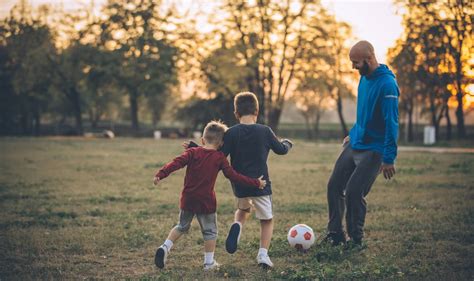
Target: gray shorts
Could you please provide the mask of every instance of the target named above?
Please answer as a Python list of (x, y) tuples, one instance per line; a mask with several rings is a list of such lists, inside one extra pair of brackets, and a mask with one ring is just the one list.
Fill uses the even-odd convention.
[(198, 221), (200, 225), (201, 231), (203, 235), (203, 238), (205, 241), (210, 240), (216, 240), (218, 232), (217, 227), (217, 218), (216, 213), (204, 214), (197, 214), (184, 210), (180, 210), (179, 221), (178, 225), (176, 227), (177, 230), (182, 233), (186, 233), (189, 229), (194, 216), (196, 216)]

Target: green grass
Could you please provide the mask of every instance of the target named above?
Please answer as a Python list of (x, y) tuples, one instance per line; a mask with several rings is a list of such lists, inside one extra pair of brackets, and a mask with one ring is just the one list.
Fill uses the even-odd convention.
[(154, 188), (151, 183), (155, 170), (182, 151), (180, 140), (127, 139), (33, 138), (1, 138), (0, 143), (0, 204), (2, 212), (0, 219), (0, 279), (141, 279), (146, 280), (177, 279), (192, 280), (232, 278), (257, 280), (264, 279), (347, 279), (374, 280), (384, 279), (473, 280), (474, 273), (474, 155), (418, 153), (400, 153), (397, 163), (398, 173), (394, 180), (386, 181), (379, 176), (368, 197), (368, 212), (366, 220), (366, 248), (360, 251), (316, 245), (304, 254), (291, 250), (286, 241), (287, 230), (294, 224), (305, 223), (313, 227), (320, 240), (325, 230), (327, 219), (326, 184), (340, 149), (340, 144), (323, 144), (298, 141), (288, 156), (270, 155), (269, 164), (274, 190), (275, 229), (270, 253), (276, 268), (265, 272), (256, 266), (255, 259), (259, 244), (259, 222), (253, 218), (245, 225), (238, 252), (231, 256), (225, 252), (224, 241), (229, 225), (233, 221), (234, 200), (230, 186), (223, 176), (219, 176), (217, 184), (219, 236), (216, 258), (222, 266), (218, 272), (206, 273), (202, 271), (203, 243), (197, 222), (193, 223), (190, 233), (177, 242), (171, 253), (165, 270), (158, 270), (153, 263), (154, 253), (178, 218), (178, 202), (185, 171), (178, 171)]

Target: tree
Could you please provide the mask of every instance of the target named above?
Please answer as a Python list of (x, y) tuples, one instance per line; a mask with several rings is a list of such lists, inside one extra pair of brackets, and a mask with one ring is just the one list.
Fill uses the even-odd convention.
[[(463, 91), (468, 81), (466, 73), (466, 65), (468, 65), (469, 55), (473, 43), (471, 35), (472, 31), (474, 8), (468, 0), (429, 1), (419, 0), (399, 0), (398, 3), (402, 6), (406, 8), (407, 12), (404, 16), (403, 23), (407, 32), (406, 36), (411, 38), (411, 43), (417, 45), (415, 51), (423, 50), (428, 51), (433, 41), (438, 43), (436, 55), (443, 58), (443, 69), (439, 70), (446, 73), (445, 77), (447, 86), (455, 90), (456, 114), (457, 121), (458, 137), (462, 138), (466, 136), (464, 121), (464, 111), (463, 111), (465, 95)], [(445, 115), (449, 125), (449, 107), (446, 106)], [(443, 89), (446, 102), (449, 102), (449, 97)], [(429, 75), (425, 75), (424, 78), (429, 79), (434, 78)], [(435, 84), (434, 87), (439, 87), (443, 85)], [(432, 58), (424, 56), (427, 60)], [(422, 60), (419, 64), (424, 64)], [(434, 73), (430, 69), (429, 73)], [(441, 80), (431, 80), (438, 82)], [(428, 40), (425, 36), (429, 36)]]
[[(308, 49), (312, 49), (314, 54), (330, 46), (326, 41), (329, 36), (330, 26), (334, 20), (318, 2), (302, 0), (282, 1), (261, 0), (256, 2), (240, 1), (225, 1), (220, 9), (226, 12), (224, 21), (220, 20), (212, 34), (214, 40), (207, 41), (206, 46), (216, 46), (220, 53), (208, 50), (205, 56), (222, 58), (226, 56), (234, 56), (225, 60), (224, 64), (214, 63), (211, 68), (202, 68), (206, 80), (212, 80), (208, 86), (221, 85), (221, 94), (226, 92), (232, 96), (241, 91), (253, 91), (259, 99), (259, 122), (266, 123), (276, 131), (285, 102), (296, 88), (298, 83), (298, 73), (306, 70), (307, 58), (304, 54)], [(224, 85), (238, 85), (239, 88), (228, 87)], [(201, 59), (199, 63), (204, 64), (206, 59)], [(227, 62), (234, 63), (233, 68)], [(228, 73), (227, 69), (235, 69)], [(336, 89), (333, 93), (338, 96)], [(213, 90), (210, 86), (207, 90)]]
[(138, 114), (139, 110), (139, 99), (147, 96), (149, 107), (153, 110), (153, 123), (159, 118), (158, 109), (162, 108), (170, 87), (177, 84), (176, 64), (178, 49), (172, 45), (167, 38), (166, 19), (169, 15), (160, 15), (160, 2), (149, 0), (138, 0), (131, 2), (123, 0), (110, 1), (103, 11), (107, 18), (95, 23), (91, 30), (99, 30), (96, 44), (102, 48), (114, 53), (117, 59), (111, 67), (113, 76), (128, 92), (131, 119), (133, 131), (138, 132), (139, 128)]
[(49, 27), (28, 12), (29, 6), (22, 2), (22, 5), (16, 6), (12, 9), (10, 16), (5, 19), (1, 24), (0, 31), (0, 41), (2, 45), (4, 65), (2, 62), (1, 71), (4, 79), (10, 79), (6, 84), (6, 88), (2, 88), (3, 95), (7, 102), (8, 112), (14, 116), (6, 117), (3, 122), (16, 122), (18, 116), (18, 121), (23, 133), (28, 134), (32, 133), (36, 135), (40, 133), (42, 113), (48, 109), (48, 102), (50, 98), (48, 88), (51, 81), (51, 71), (54, 67), (47, 58), (55, 55), (55, 50), (52, 33)]
[(426, 26), (425, 29), (418, 28), (410, 32), (405, 42), (399, 41), (396, 47), (390, 50), (389, 55), (396, 72), (400, 87), (404, 94), (401, 98), (402, 109), (408, 114), (408, 140), (413, 141), (412, 130), (412, 116), (415, 102), (418, 98), (424, 108), (423, 112), (428, 113), (431, 123), (435, 128), (436, 136), (439, 137), (439, 125), (442, 118), (446, 116), (448, 127), (448, 132), (447, 136), (449, 140), (451, 131), (450, 124), (448, 102), (451, 96), (448, 87), (449, 81), (453, 78), (449, 71), (449, 58), (442, 41), (443, 36), (438, 36), (444, 32), (443, 28), (439, 26), (434, 25), (432, 26)]
[(420, 82), (418, 79), (417, 67), (415, 64), (417, 55), (414, 49), (414, 45), (406, 42), (402, 42), (400, 38), (395, 47), (389, 50), (389, 62), (391, 66), (393, 66), (397, 79), (401, 93), (403, 93), (400, 97), (400, 108), (402, 112), (406, 113), (407, 119), (405, 126), (407, 126), (407, 133), (406, 137), (408, 142), (412, 142), (414, 140), (413, 127), (413, 116), (417, 99), (421, 96), (420, 91)]
[(298, 109), (304, 117), (309, 140), (319, 136), (319, 128), (320, 120), (326, 109), (330, 108), (331, 94), (329, 90), (327, 82), (328, 77), (323, 76), (316, 78), (309, 76), (305, 76), (299, 85), (292, 98), (295, 102)]
[(245, 90), (255, 92), (260, 101), (260, 113), (263, 120), (276, 131), (285, 102), (289, 95), (289, 91), (294, 87), (296, 81), (295, 74), (301, 65), (299, 61), (303, 51), (304, 42), (313, 42), (313, 48), (317, 48), (324, 40), (316, 40), (325, 36), (324, 30), (320, 25), (324, 24), (318, 16), (325, 12), (321, 5), (312, 1), (300, 0), (282, 2), (280, 1), (261, 0), (256, 2), (240, 1), (226, 1), (222, 7), (228, 14), (227, 19), (219, 33), (225, 34), (227, 42), (233, 42), (238, 51), (238, 58), (248, 70), (245, 78), (246, 86)]

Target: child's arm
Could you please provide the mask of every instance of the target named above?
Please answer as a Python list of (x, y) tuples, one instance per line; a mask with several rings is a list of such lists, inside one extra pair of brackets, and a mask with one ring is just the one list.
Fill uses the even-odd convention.
[(282, 155), (287, 154), (291, 148), (292, 148), (293, 144), (290, 140), (286, 139), (281, 140), (283, 141), (278, 140), (276, 136), (273, 131), (269, 128), (268, 129), (268, 137), (269, 141), (271, 150), (277, 154)]
[(224, 176), (233, 182), (236, 182), (243, 185), (248, 186), (252, 186), (260, 188), (258, 189), (263, 189), (266, 185), (266, 180), (263, 180), (263, 176), (262, 176), (257, 179), (251, 178), (241, 174), (235, 171), (230, 165), (228, 161), (224, 156), (222, 160), (221, 169), (223, 172)]
[(188, 164), (192, 152), (190, 150), (186, 150), (185, 152), (168, 163), (159, 170), (155, 175), (154, 180), (154, 184), (156, 185), (161, 180), (165, 178), (170, 174), (175, 171), (182, 168)]

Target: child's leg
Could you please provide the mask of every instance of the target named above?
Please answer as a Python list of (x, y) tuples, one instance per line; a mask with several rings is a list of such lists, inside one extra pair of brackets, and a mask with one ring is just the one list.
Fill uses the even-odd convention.
[(216, 246), (216, 240), (208, 240), (204, 241), (204, 264), (212, 264), (214, 261), (214, 254)]
[(237, 209), (234, 215), (234, 220), (235, 222), (239, 222), (242, 226), (244, 224), (250, 215), (250, 208), (249, 208), (245, 210), (239, 209)]
[(252, 202), (251, 198), (247, 197), (248, 198), (237, 198), (237, 209), (234, 215), (234, 218), (235, 222), (239, 222), (241, 225), (244, 224), (249, 217), (251, 212)]
[(204, 242), (204, 269), (207, 270), (212, 269), (218, 266), (218, 262), (215, 262), (214, 255), (215, 250), (216, 246), (216, 241), (218, 232), (217, 229), (217, 217), (215, 212), (211, 214), (197, 214), (197, 218), (200, 225), (203, 236)]
[(228, 235), (226, 239), (226, 249), (228, 253), (232, 254), (236, 252), (238, 244), (240, 238), (241, 230), (242, 226), (250, 215), (251, 207), (252, 205), (250, 196), (246, 198), (237, 198), (237, 209), (234, 216), (234, 222), (231, 226)]
[(273, 228), (272, 199), (270, 194), (266, 196), (254, 197), (252, 201), (255, 208), (255, 213), (257, 218), (260, 219), (261, 229), (260, 243), (260, 247), (257, 256), (257, 260), (258, 264), (267, 267), (273, 267), (273, 264), (270, 259), (268, 254), (268, 250), (270, 246), (271, 241), (273, 232)]
[(185, 233), (189, 230), (194, 214), (183, 210), (180, 211), (179, 221), (178, 225), (171, 229), (166, 240), (157, 250), (155, 256), (155, 262), (156, 266), (160, 268), (164, 268), (168, 255), (175, 242)]
[(165, 242), (164, 243), (165, 246), (167, 246), (168, 251), (171, 250), (171, 249), (174, 244), (183, 234), (183, 232), (181, 232), (177, 229), (178, 227), (179, 226), (175, 226), (175, 227), (171, 229), (167, 238)]
[(260, 220), (261, 228), (260, 244), (260, 248), (263, 248), (268, 250), (271, 242), (273, 231), (273, 220), (271, 219), (267, 220)]
[(194, 214), (190, 212), (182, 210), (180, 210), (179, 218), (179, 222), (178, 223), (175, 227), (171, 229), (165, 242), (164, 245), (166, 245), (169, 251), (173, 245), (175, 241), (177, 241), (182, 235), (188, 231), (191, 225), (192, 219), (194, 218)]

